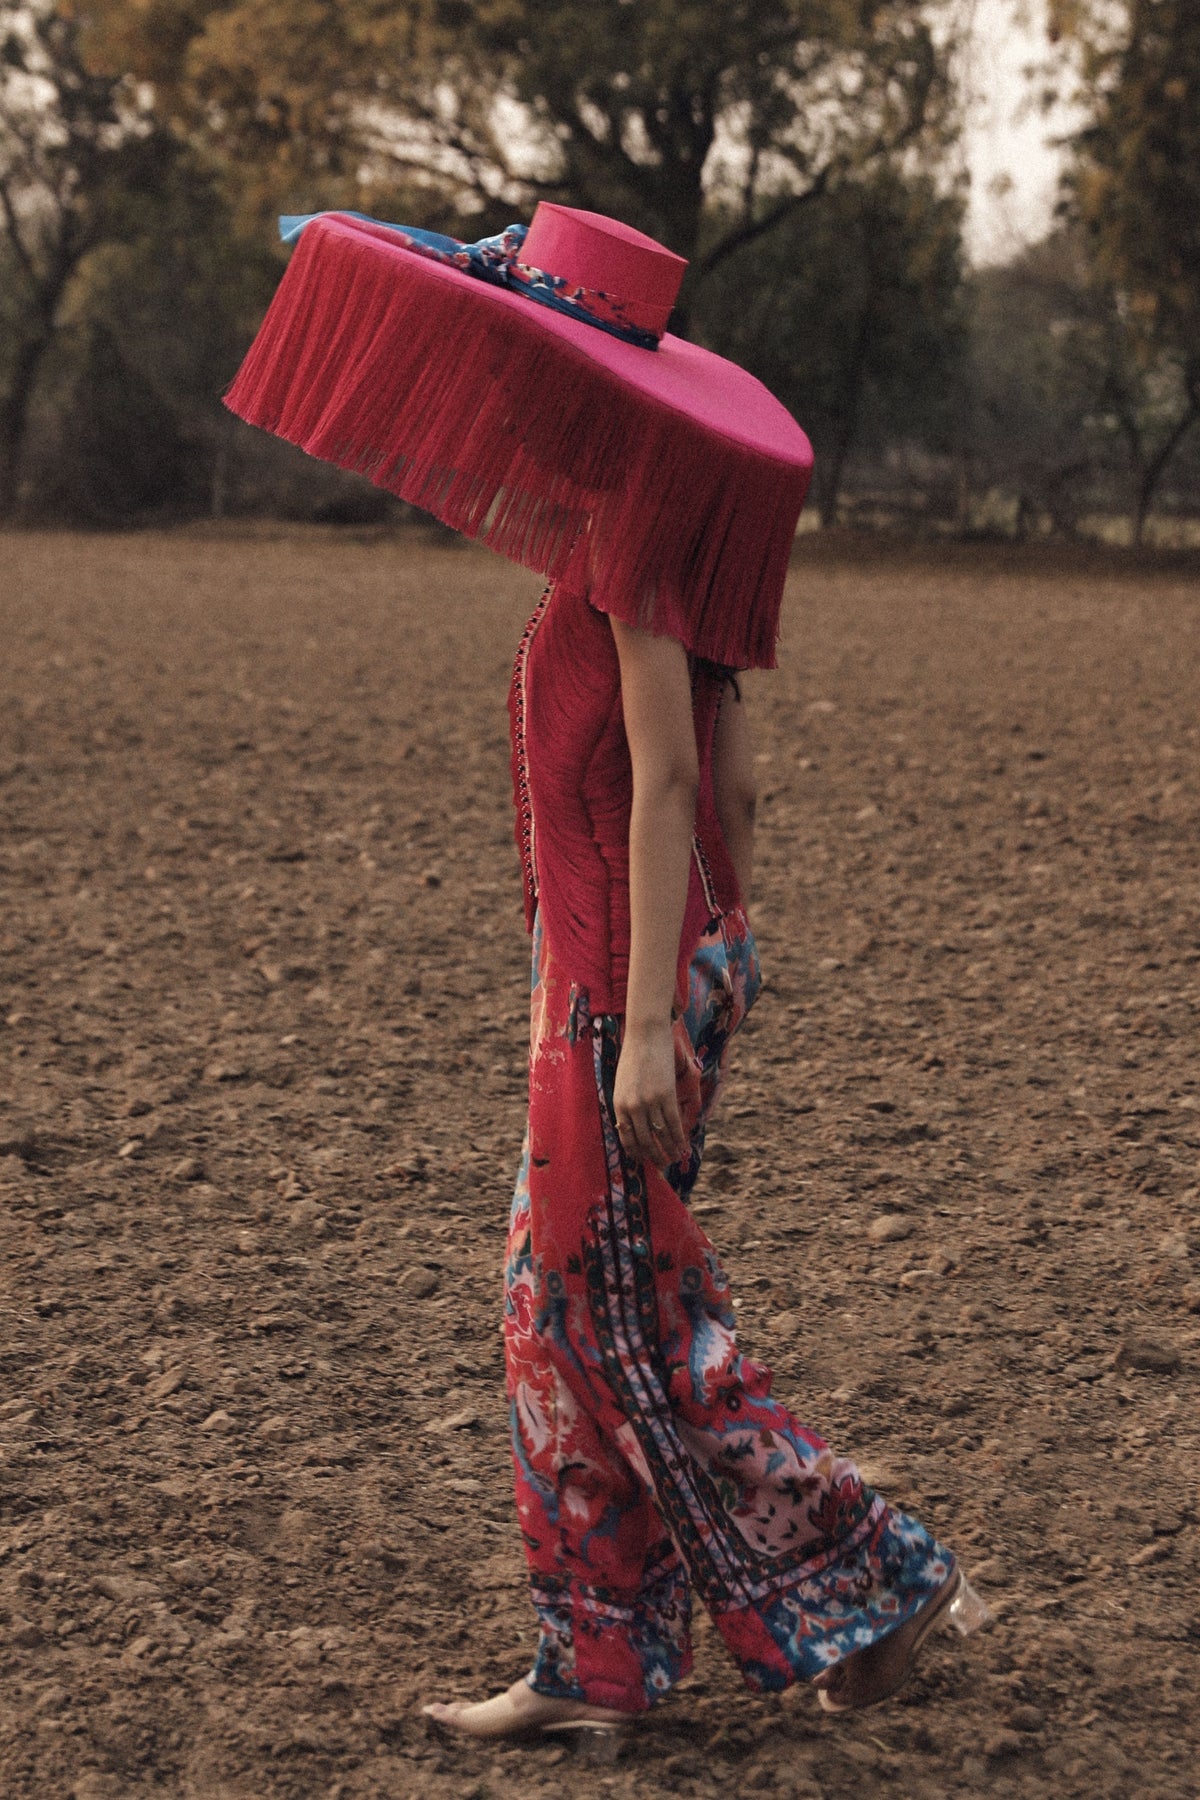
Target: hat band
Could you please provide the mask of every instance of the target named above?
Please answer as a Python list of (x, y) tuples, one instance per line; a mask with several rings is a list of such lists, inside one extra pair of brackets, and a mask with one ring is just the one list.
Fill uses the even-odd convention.
[(600, 290), (586, 287), (519, 261), (517, 254), (527, 235), (528, 227), (516, 222), (499, 234), (468, 244), (449, 236), (375, 219), (357, 212), (335, 211), (279, 218), (280, 239), (294, 244), (307, 224), (324, 217), (355, 219), (394, 234), (405, 249), (521, 295), (566, 316), (571, 316), (638, 347), (657, 350), (662, 334), (646, 309)]

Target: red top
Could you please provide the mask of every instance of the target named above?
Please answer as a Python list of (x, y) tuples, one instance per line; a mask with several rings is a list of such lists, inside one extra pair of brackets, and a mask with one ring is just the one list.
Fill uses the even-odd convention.
[[(624, 1012), (630, 946), (629, 829), (632, 798), (632, 766), (624, 727), (618, 658), (609, 620), (580, 593), (561, 585), (548, 590), (526, 627), (517, 652), (510, 698), (516, 833), (523, 860), (527, 928), (539, 909), (551, 952), (570, 977), (588, 990), (593, 1012)], [(696, 832), (680, 946), (680, 973), (710, 918), (741, 903), (741, 894), (716, 812), (712, 775), (713, 740), (725, 681), (711, 666), (692, 658), (692, 692), (699, 767)]]

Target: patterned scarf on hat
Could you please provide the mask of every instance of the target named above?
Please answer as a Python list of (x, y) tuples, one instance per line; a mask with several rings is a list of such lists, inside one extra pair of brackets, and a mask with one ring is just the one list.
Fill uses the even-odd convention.
[(602, 291), (584, 287), (519, 261), (517, 254), (527, 235), (528, 227), (516, 222), (499, 234), (468, 244), (446, 235), (378, 220), (357, 212), (333, 213), (280, 217), (280, 238), (292, 245), (312, 219), (332, 216), (356, 219), (394, 233), (404, 248), (527, 298), (644, 349), (657, 350), (662, 334), (636, 321), (636, 307)]

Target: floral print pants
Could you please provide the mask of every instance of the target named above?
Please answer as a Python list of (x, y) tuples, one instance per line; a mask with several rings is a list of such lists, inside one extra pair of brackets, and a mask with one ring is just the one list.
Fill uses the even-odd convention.
[(535, 921), (528, 1130), (514, 1196), (506, 1268), (505, 1345), (517, 1502), (541, 1636), (531, 1681), (537, 1691), (633, 1712), (655, 1703), (690, 1669), (690, 1600), (697, 1593), (752, 1689), (774, 1690), (816, 1673), (903, 1623), (948, 1577), (954, 1561), (917, 1522), (892, 1508), (860, 1481), (857, 1470), (770, 1396), (771, 1372), (738, 1352), (727, 1277), (687, 1204), (701, 1165), (706, 1121), (721, 1083), (730, 1040), (759, 991), (757, 948), (741, 909), (712, 921), (691, 957), (687, 990), (677, 995), (675, 1034), (677, 1089), (692, 1154), (668, 1173), (626, 1160), (616, 1132), (611, 1098), (623, 1027), (619, 1014), (591, 1014), (586, 993), (556, 968)]

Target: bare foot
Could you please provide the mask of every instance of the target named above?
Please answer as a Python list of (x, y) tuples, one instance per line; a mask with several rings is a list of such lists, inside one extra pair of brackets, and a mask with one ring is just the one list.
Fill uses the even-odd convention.
[(960, 1576), (956, 1570), (909, 1620), (874, 1643), (850, 1655), (813, 1680), (822, 1709), (829, 1712), (856, 1710), (879, 1704), (899, 1691), (909, 1679), (922, 1646), (953, 1600), (960, 1587)]
[(584, 1702), (547, 1696), (537, 1693), (522, 1677), (505, 1692), (482, 1702), (472, 1703), (461, 1701), (428, 1703), (420, 1710), (439, 1724), (481, 1738), (509, 1738), (578, 1725), (612, 1729), (637, 1715), (589, 1705)]

